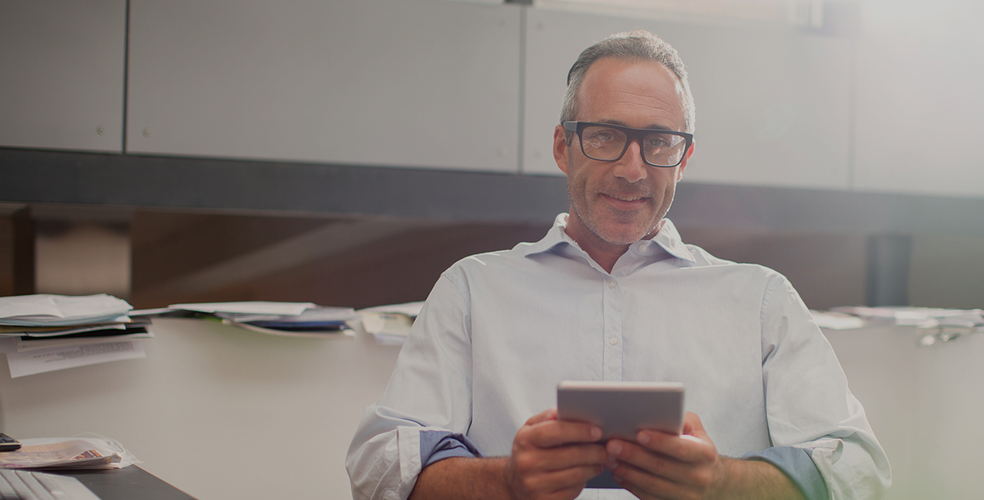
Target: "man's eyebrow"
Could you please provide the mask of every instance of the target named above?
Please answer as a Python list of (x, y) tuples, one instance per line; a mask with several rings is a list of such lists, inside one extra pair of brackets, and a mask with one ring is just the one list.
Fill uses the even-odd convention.
[[(657, 130), (676, 131), (673, 127), (662, 124), (650, 124), (646, 126), (641, 130)], [(619, 120), (600, 120), (594, 123), (601, 123), (621, 126), (629, 128), (635, 128), (633, 127), (629, 127), (623, 122)]]

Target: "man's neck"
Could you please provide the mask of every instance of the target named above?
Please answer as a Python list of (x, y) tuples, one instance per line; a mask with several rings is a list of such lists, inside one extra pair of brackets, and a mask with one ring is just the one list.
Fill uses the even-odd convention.
[[(597, 264), (610, 274), (619, 258), (628, 250), (630, 244), (618, 244), (607, 241), (597, 235), (584, 224), (572, 209), (569, 215), (565, 231)], [(660, 220), (654, 229), (646, 238), (653, 237), (662, 227), (665, 220)]]

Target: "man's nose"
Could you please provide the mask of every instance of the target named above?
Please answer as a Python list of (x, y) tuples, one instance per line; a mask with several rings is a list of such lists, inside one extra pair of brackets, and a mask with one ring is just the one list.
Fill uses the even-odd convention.
[(618, 160), (613, 168), (613, 174), (617, 177), (622, 178), (631, 183), (635, 183), (648, 177), (647, 164), (643, 161), (639, 140), (635, 139), (630, 142), (622, 157)]

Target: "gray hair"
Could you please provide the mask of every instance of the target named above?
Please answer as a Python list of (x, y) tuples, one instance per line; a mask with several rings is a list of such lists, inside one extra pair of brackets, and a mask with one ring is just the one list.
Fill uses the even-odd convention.
[[(575, 62), (569, 72), (567, 81), (568, 85), (561, 114), (561, 123), (576, 120), (579, 106), (578, 92), (584, 76), (592, 64), (600, 59), (609, 57), (623, 60), (656, 62), (663, 65), (675, 74), (681, 85), (683, 92), (681, 105), (683, 106), (685, 131), (692, 134), (695, 129), (695, 108), (685, 67), (676, 49), (649, 31), (637, 30), (612, 35), (584, 50)], [(568, 132), (568, 142), (572, 134)]]

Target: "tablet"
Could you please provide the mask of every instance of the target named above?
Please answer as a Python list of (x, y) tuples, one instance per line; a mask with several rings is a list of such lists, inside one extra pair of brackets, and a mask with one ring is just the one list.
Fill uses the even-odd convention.
[(558, 419), (582, 421), (597, 425), (603, 430), (603, 441), (616, 436), (633, 442), (639, 430), (646, 429), (678, 434), (682, 433), (684, 410), (684, 385), (678, 382), (634, 382), (564, 381), (558, 384), (557, 395)]
[[(611, 382), (589, 381), (564, 381), (558, 384), (557, 395), (558, 418), (562, 420), (572, 420), (588, 422), (600, 426), (603, 432), (603, 441), (616, 436), (633, 442), (638, 431), (644, 429), (656, 430), (676, 434), (682, 434), (684, 410), (684, 385), (677, 382)], [(614, 481), (610, 471), (606, 470), (586, 483), (587, 488), (617, 489), (622, 487)]]

